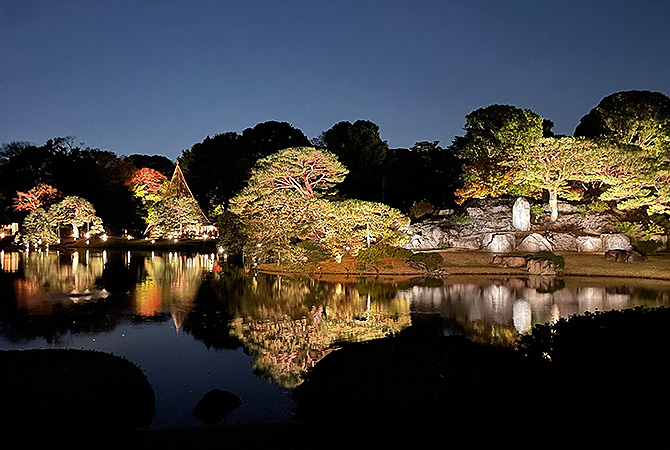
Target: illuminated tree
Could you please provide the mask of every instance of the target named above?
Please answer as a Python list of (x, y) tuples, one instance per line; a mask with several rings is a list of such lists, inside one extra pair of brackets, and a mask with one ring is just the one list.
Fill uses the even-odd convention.
[(72, 235), (76, 240), (80, 235), (80, 228), (86, 225), (88, 234), (93, 235), (103, 233), (104, 229), (102, 225), (102, 220), (96, 215), (96, 211), (92, 204), (83, 198), (75, 196), (66, 196), (64, 200), (51, 206), (48, 212), (48, 216), (53, 226), (57, 227), (68, 226), (72, 227)]
[(53, 245), (58, 243), (58, 237), (55, 231), (55, 227), (53, 219), (50, 213), (41, 207), (37, 207), (29, 212), (23, 222), (19, 236), (20, 242), (24, 244), (46, 244)]
[(298, 147), (283, 150), (260, 160), (252, 171), (248, 184), (239, 194), (230, 200), (230, 210), (241, 218), (243, 232), (249, 237), (244, 253), (258, 255), (279, 252), (288, 248), (291, 240), (296, 238), (305, 239), (315, 233), (315, 221), (325, 204), (322, 197), (332, 193), (335, 185), (343, 180), (347, 171), (332, 153), (309, 147)]
[(150, 168), (145, 167), (134, 172), (130, 178), (125, 183), (133, 192), (136, 196), (141, 198), (145, 203), (151, 201), (159, 201), (162, 197), (162, 193), (161, 189), (167, 180), (167, 177), (160, 172)]
[(601, 155), (604, 162), (601, 177), (602, 183), (610, 187), (599, 197), (604, 200), (615, 200), (619, 209), (645, 208), (648, 214), (663, 213), (670, 213), (670, 98), (659, 92), (643, 91), (624, 91), (612, 94), (606, 97), (582, 119), (575, 131), (575, 135), (592, 137), (607, 143), (609, 151)]
[(396, 209), (381, 203), (351, 199), (337, 202), (330, 202), (325, 210), (319, 215), (319, 240), (336, 255), (350, 252), (355, 255), (362, 249), (373, 243), (382, 243), (394, 246), (404, 245), (408, 240), (408, 236), (405, 231), (409, 225), (409, 218)]
[(342, 254), (346, 246), (354, 252), (371, 242), (383, 241), (392, 245), (407, 236), (399, 229), (410, 222), (400, 212), (383, 204), (353, 200), (341, 202), (328, 200), (329, 195), (333, 193), (335, 186), (343, 180), (347, 171), (334, 155), (328, 151), (307, 147), (286, 149), (259, 161), (253, 171), (247, 187), (230, 201), (231, 211), (239, 216), (244, 234), (248, 237), (244, 254), (259, 258), (282, 254), (284, 258), (293, 250), (302, 255), (296, 247), (297, 243), (308, 240), (326, 247), (335, 255)]
[(549, 138), (537, 140), (529, 151), (518, 148), (512, 152), (512, 160), (504, 164), (514, 168), (513, 182), (526, 185), (533, 189), (539, 190), (546, 189), (549, 194), (549, 204), (551, 212), (551, 222), (556, 221), (558, 217), (558, 197), (564, 198), (568, 200), (575, 200), (581, 197), (579, 193), (570, 189), (569, 181), (577, 181), (590, 182), (596, 179), (601, 167), (602, 160), (599, 147), (591, 140), (569, 137)]
[(493, 105), (473, 111), (466, 116), (465, 136), (456, 138), (453, 145), (463, 161), (463, 179), (464, 187), (455, 193), (461, 203), (469, 198), (495, 197), (506, 193), (525, 194), (525, 185), (512, 182), (514, 175), (514, 167), (508, 164), (516, 153), (528, 151), (536, 140), (549, 133), (550, 123), (530, 110), (517, 108), (509, 105)]
[(13, 207), (14, 211), (31, 211), (48, 203), (62, 196), (62, 194), (56, 189), (50, 185), (45, 183), (40, 183), (26, 192), (17, 192), (17, 195), (14, 200)]
[(191, 236), (197, 234), (201, 225), (202, 213), (195, 199), (187, 197), (167, 197), (156, 203), (154, 207), (150, 212), (149, 221), (150, 225), (149, 232), (152, 237), (174, 236), (175, 237)]
[(670, 158), (656, 157), (641, 147), (629, 145), (610, 145), (608, 151), (601, 154), (602, 166), (600, 174), (600, 181), (609, 187), (600, 195), (600, 200), (609, 200), (616, 201), (618, 209), (633, 209), (644, 208), (649, 215), (658, 214), (670, 214)]
[(575, 136), (583, 136), (593, 138), (605, 138), (623, 145), (633, 145), (639, 147), (654, 156), (667, 155), (670, 151), (670, 98), (659, 92), (643, 91), (625, 91), (612, 94), (606, 97), (586, 115), (582, 117), (575, 131)]

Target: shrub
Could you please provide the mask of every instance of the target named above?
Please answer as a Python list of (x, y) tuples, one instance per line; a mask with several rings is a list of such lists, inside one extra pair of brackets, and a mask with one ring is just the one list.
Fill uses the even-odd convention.
[(444, 260), (442, 256), (438, 253), (417, 253), (412, 255), (409, 259), (409, 261), (414, 261), (423, 262), (426, 266), (426, 268), (430, 271), (434, 270), (440, 266), (441, 266)]
[(597, 200), (587, 205), (588, 210), (595, 212), (601, 213), (610, 209), (609, 205), (604, 201), (600, 200)]
[(557, 269), (563, 268), (565, 265), (565, 260), (563, 256), (557, 255), (552, 252), (548, 251), (541, 251), (536, 253), (536, 257), (544, 258), (550, 260), (554, 263), (554, 267)]
[(531, 205), (530, 207), (530, 211), (531, 219), (535, 221), (538, 217), (542, 215), (544, 211), (542, 205)]
[(452, 214), (450, 218), (451, 221), (458, 224), (467, 224), (472, 223), (473, 219), (469, 215), (465, 214)]
[(411, 250), (403, 248), (396, 248), (391, 256), (394, 258), (399, 259), (405, 261), (412, 257), (413, 253), (414, 254)]
[(395, 247), (385, 244), (381, 244), (373, 244), (368, 247), (363, 249), (359, 251), (356, 257), (357, 260), (364, 263), (370, 263), (372, 264), (377, 263), (384, 258), (393, 256), (396, 249)]
[(634, 241), (634, 245), (637, 250), (644, 255), (651, 255), (655, 253), (660, 246), (659, 242), (652, 240), (646, 240), (642, 241)]
[(640, 225), (625, 221), (623, 221), (616, 224), (616, 229), (622, 233), (631, 236), (638, 234), (640, 231)]

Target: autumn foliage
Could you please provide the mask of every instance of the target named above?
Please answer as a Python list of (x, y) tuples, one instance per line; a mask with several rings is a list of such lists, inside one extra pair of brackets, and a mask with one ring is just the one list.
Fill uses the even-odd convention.
[(41, 183), (32, 188), (27, 192), (17, 192), (17, 197), (15, 197), (13, 204), (13, 211), (31, 211), (63, 196), (57, 189), (46, 183)]

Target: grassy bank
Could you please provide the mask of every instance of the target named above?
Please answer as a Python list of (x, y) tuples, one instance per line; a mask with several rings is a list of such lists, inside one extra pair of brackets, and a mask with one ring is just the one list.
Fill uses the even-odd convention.
[[(648, 260), (636, 263), (622, 263), (606, 260), (603, 253), (555, 252), (565, 258), (565, 266), (559, 273), (564, 276), (607, 277), (644, 278), (653, 279), (670, 280), (670, 252), (662, 252), (649, 256)], [(494, 267), (491, 263), (494, 254), (485, 252), (467, 251), (440, 251), (445, 264), (452, 275), (492, 275), (496, 274), (505, 275), (509, 274), (516, 275), (523, 275), (527, 274), (526, 270), (510, 268)], [(518, 253), (518, 255), (526, 255), (529, 253)]]

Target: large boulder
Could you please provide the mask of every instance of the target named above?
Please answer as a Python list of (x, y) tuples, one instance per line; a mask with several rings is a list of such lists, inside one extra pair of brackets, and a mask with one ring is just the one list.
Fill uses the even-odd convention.
[(482, 249), (485, 251), (500, 253), (507, 253), (515, 251), (515, 245), (516, 239), (514, 234), (509, 233), (501, 234), (485, 233), (482, 237)]
[(577, 246), (577, 250), (580, 252), (598, 252), (602, 250), (603, 246), (602, 240), (600, 237), (592, 236), (580, 236), (576, 238)]
[(470, 237), (457, 238), (453, 239), (451, 245), (455, 248), (471, 250), (477, 250), (481, 248), (482, 242), (481, 236), (468, 236)]
[(553, 249), (551, 243), (543, 236), (537, 233), (532, 233), (524, 238), (518, 246), (516, 250), (523, 251), (535, 252), (544, 251), (552, 251)]
[(527, 268), (527, 258), (524, 256), (500, 255), (493, 256), (492, 265), (499, 267), (512, 268)]
[(608, 250), (605, 254), (605, 259), (616, 262), (627, 263), (641, 262), (647, 260), (647, 257), (637, 252), (630, 250)]
[(631, 242), (629, 237), (623, 234), (604, 234), (600, 236), (605, 251), (614, 250), (632, 250)]
[(577, 251), (577, 244), (575, 236), (569, 233), (549, 233), (547, 236), (548, 241), (550, 242), (554, 251)]
[(408, 230), (408, 233), (411, 237), (409, 243), (404, 246), (405, 248), (412, 249), (430, 249), (444, 247), (450, 245), (451, 236), (457, 233), (453, 230), (445, 230), (436, 223), (431, 221), (429, 222), (422, 222), (411, 225)]
[(235, 394), (217, 389), (215, 389), (206, 393), (193, 409), (192, 415), (203, 423), (212, 425), (221, 421), (242, 404), (242, 402)]

